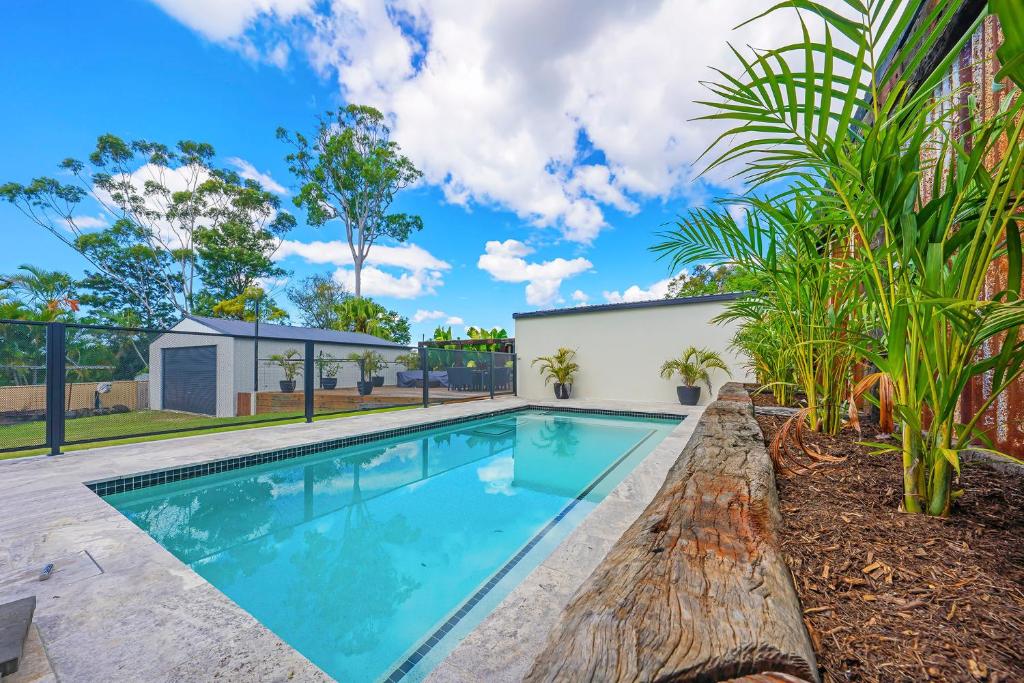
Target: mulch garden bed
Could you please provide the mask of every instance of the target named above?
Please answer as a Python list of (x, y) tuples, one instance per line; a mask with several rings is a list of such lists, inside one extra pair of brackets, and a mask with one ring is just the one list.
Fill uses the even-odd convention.
[[(814, 433), (806, 439), (823, 452), (848, 458), (843, 463), (823, 465), (809, 474), (776, 477), (784, 523), (781, 537), (783, 550), (792, 571), (824, 681), (1024, 681), (1024, 472), (984, 463), (964, 463), (960, 486), (966, 491), (947, 520), (897, 512), (902, 490), (901, 463), (893, 456), (872, 456), (856, 442), (879, 440), (875, 423), (862, 417), (862, 436), (849, 428), (834, 438)], [(767, 443), (787, 418), (757, 415)], [(775, 405), (765, 394), (753, 397), (756, 405)]]

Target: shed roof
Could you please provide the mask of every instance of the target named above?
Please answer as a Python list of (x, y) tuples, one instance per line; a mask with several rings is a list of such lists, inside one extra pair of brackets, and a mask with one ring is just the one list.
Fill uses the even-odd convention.
[[(400, 348), (407, 348), (403, 345), (368, 334), (356, 332), (329, 330), (305, 327), (284, 325), (263, 322), (259, 323), (259, 338), (280, 339), (294, 341), (309, 341), (360, 346), (370, 346)], [(255, 323), (239, 320), (190, 315), (185, 318), (205, 326), (218, 333), (239, 337), (255, 337)]]
[(513, 313), (513, 319), (520, 319), (613, 311), (619, 310), (706, 303), (734, 300), (752, 292), (729, 292), (724, 293), (687, 297), (683, 297), (632, 302), (571, 307), (527, 312)]

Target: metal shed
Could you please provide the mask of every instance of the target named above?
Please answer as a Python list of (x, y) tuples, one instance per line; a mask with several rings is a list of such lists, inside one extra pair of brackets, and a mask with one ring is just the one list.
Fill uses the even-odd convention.
[[(407, 347), (368, 334), (264, 323), (257, 324), (245, 321), (189, 315), (167, 332), (157, 337), (149, 347), (150, 379), (149, 391), (151, 408), (158, 410), (176, 410), (219, 417), (232, 417), (247, 413), (241, 397), (256, 392), (276, 391), (281, 380), (285, 379), (283, 368), (267, 361), (270, 356), (294, 350), (302, 355), (306, 342), (313, 342), (319, 357), (342, 359), (354, 352), (377, 351), (388, 361), (408, 351)], [(338, 378), (339, 385), (353, 386), (358, 376), (358, 366), (350, 363), (342, 365)], [(394, 377), (388, 377), (388, 384), (394, 384)]]

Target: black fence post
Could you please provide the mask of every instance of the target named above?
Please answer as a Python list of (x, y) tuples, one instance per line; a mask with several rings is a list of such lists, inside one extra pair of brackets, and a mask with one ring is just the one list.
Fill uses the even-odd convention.
[(310, 424), (313, 420), (314, 412), (314, 356), (315, 350), (313, 341), (305, 341), (304, 358), (304, 395), (305, 421)]
[(512, 376), (511, 380), (512, 384), (512, 392), (514, 396), (518, 396), (517, 387), (517, 370), (518, 356), (513, 351), (512, 356)]
[(490, 356), (489, 369), (489, 386), (490, 398), (494, 399), (495, 394), (494, 387), (494, 376), (495, 378), (494, 369), (495, 355), (493, 351), (488, 352)]
[(422, 404), (425, 409), (429, 406), (429, 372), (427, 360), (428, 356), (427, 349), (424, 345), (419, 347), (420, 362), (422, 373)]
[(65, 430), (66, 355), (66, 329), (64, 323), (54, 322), (46, 325), (46, 444), (50, 449), (49, 455), (59, 455), (64, 440)]

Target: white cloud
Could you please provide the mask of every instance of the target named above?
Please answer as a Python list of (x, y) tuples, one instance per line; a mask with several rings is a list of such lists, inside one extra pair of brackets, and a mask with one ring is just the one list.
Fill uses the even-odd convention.
[(238, 40), (244, 32), (260, 19), (286, 21), (301, 13), (309, 10), (313, 4), (313, 0), (151, 0), (168, 14), (214, 41), (229, 42)]
[(478, 258), (478, 267), (487, 272), (495, 279), (504, 282), (519, 283), (524, 282), (528, 283), (525, 290), (527, 303), (534, 305), (546, 305), (557, 302), (562, 281), (592, 269), (592, 263), (585, 258), (579, 257), (569, 260), (558, 258), (542, 262), (527, 262), (524, 257), (533, 253), (533, 249), (517, 240), (510, 239), (503, 242), (495, 241), (488, 241), (485, 246), (485, 253)]
[[(110, 223), (106, 215), (101, 214), (95, 216), (85, 215), (72, 217), (73, 224), (77, 229), (82, 230), (101, 229), (109, 227)], [(65, 228), (71, 231), (72, 229), (67, 220), (64, 220)]]
[(634, 284), (621, 292), (617, 291), (604, 291), (603, 296), (608, 303), (620, 303), (663, 299), (668, 292), (669, 285), (674, 278), (671, 277), (658, 281), (645, 288), (639, 286)]
[(589, 297), (586, 293), (578, 289), (573, 292), (571, 296), (572, 300), (580, 304), (585, 304), (589, 301)]
[(443, 311), (437, 310), (432, 310), (418, 309), (412, 317), (412, 323), (420, 323), (426, 321), (443, 319), (446, 315)]
[(449, 326), (458, 325), (464, 325), (464, 319), (458, 316), (451, 316), (440, 310), (434, 310), (418, 309), (412, 317), (412, 323), (419, 323), (444, 319), (444, 324)]
[[(374, 266), (364, 266), (361, 272), (361, 293), (366, 296), (386, 296), (404, 299), (410, 299), (429, 294), (436, 294), (436, 289), (444, 284), (441, 271), (429, 271), (403, 272), (397, 276)], [(350, 292), (355, 290), (355, 275), (352, 269), (340, 268), (332, 275), (335, 281), (344, 285)]]
[[(779, 12), (734, 32), (733, 27), (756, 12), (747, 0), (640, 0), (628, 3), (611, 0), (496, 0), (472, 3), (456, 0), (334, 0), (317, 4), (310, 0), (155, 0), (164, 10), (208, 37), (267, 61), (285, 62), (281, 40), (289, 40), (292, 54), (303, 53), (319, 73), (336, 79), (344, 101), (372, 104), (392, 115), (395, 139), (425, 173), (426, 181), (441, 188), (449, 202), (470, 206), (476, 203), (504, 207), (537, 226), (553, 227), (570, 240), (589, 243), (608, 225), (608, 209), (631, 212), (644, 200), (680, 196), (702, 198), (709, 189), (689, 165), (724, 128), (721, 122), (691, 120), (707, 111), (693, 101), (709, 97), (699, 80), (714, 77), (708, 66), (736, 66), (727, 44), (775, 47), (799, 36), (800, 27), (791, 13)], [(712, 182), (735, 186), (730, 177), (735, 168), (724, 168), (709, 177)]]
[[(362, 293), (368, 296), (389, 296), (408, 299), (435, 293), (444, 283), (444, 272), (450, 270), (451, 265), (415, 244), (407, 244), (398, 246), (374, 245), (362, 270), (361, 279)], [(346, 241), (323, 241), (303, 242), (292, 240), (284, 240), (274, 257), (277, 261), (296, 255), (311, 264), (329, 264), (338, 266), (333, 278), (347, 287), (350, 291), (354, 289), (354, 272), (351, 268), (353, 261), (350, 249)], [(400, 271), (397, 274), (383, 268)]]
[(287, 189), (272, 178), (271, 174), (258, 171), (251, 163), (238, 157), (230, 157), (226, 160), (237, 169), (240, 176), (245, 179), (256, 181), (266, 190), (279, 195), (288, 195), (289, 193)]
[[(447, 270), (451, 268), (450, 264), (434, 256), (424, 249), (414, 244), (406, 244), (401, 246), (374, 245), (369, 252), (367, 264), (379, 266), (390, 266), (410, 270)], [(291, 240), (284, 240), (274, 257), (279, 260), (293, 255), (303, 258), (306, 262), (314, 264), (331, 264), (339, 266), (352, 266), (353, 260), (348, 243), (340, 240), (303, 242)]]

